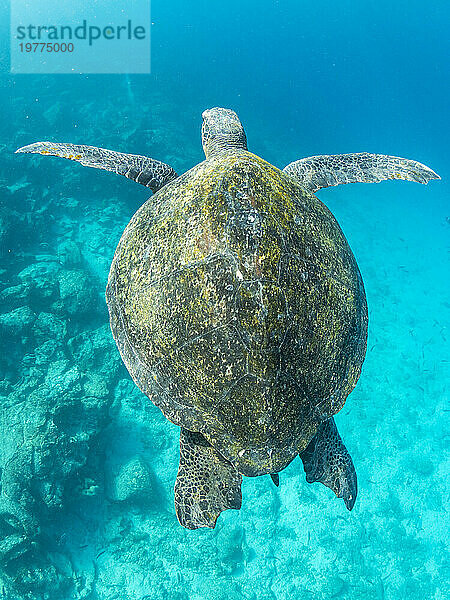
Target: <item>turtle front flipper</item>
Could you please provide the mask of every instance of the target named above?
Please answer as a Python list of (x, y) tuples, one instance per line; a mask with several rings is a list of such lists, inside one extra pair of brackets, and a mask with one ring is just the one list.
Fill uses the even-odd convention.
[(33, 153), (56, 156), (76, 161), (85, 166), (106, 170), (122, 175), (156, 192), (162, 187), (177, 177), (175, 170), (169, 165), (154, 159), (139, 155), (127, 154), (97, 147), (64, 143), (46, 142), (38, 142), (16, 149), (15, 153)]
[(240, 509), (242, 500), (241, 488), (242, 476), (229, 462), (218, 453), (200, 433), (192, 432), (181, 428), (180, 443), (180, 459), (179, 468), (175, 485), (175, 506), (177, 517), (181, 525), (189, 529), (196, 529), (202, 527), (214, 528), (219, 514), (226, 509)]
[(308, 483), (319, 481), (334, 491), (337, 497), (343, 499), (348, 510), (352, 510), (357, 496), (357, 477), (352, 460), (338, 432), (333, 417), (322, 423), (306, 449), (300, 454), (304, 467)]
[(321, 155), (304, 158), (289, 164), (282, 170), (293, 178), (305, 189), (315, 193), (319, 189), (342, 184), (364, 182), (378, 182), (390, 179), (400, 179), (418, 182), (424, 184), (433, 179), (440, 179), (439, 175), (423, 164), (413, 160), (392, 156), (364, 152), (360, 153), (333, 155)]

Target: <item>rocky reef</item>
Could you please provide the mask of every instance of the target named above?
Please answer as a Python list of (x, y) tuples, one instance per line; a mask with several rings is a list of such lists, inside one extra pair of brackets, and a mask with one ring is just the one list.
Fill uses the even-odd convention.
[[(148, 191), (126, 182), (109, 181), (96, 173), (81, 172), (71, 164), (18, 160), (13, 150), (40, 133), (25, 129), (16, 115), (8, 126), (11, 143), (4, 147), (0, 171), (0, 374), (0, 426), (3, 433), (0, 439), (0, 570), (4, 596), (11, 598), (98, 598), (94, 583), (98, 577), (95, 557), (104, 541), (99, 531), (116, 518), (115, 535), (123, 530), (122, 519), (130, 510), (145, 510), (162, 502), (161, 493), (137, 435), (134, 444), (126, 453), (110, 451), (121, 428), (122, 391), (139, 398), (123, 366), (110, 331), (104, 293), (109, 266), (117, 242), (132, 213), (148, 197)], [(134, 141), (136, 151), (145, 130), (145, 144), (150, 143), (162, 154), (168, 138), (155, 114), (162, 111), (158, 102), (135, 122), (130, 119), (121, 137), (124, 149), (141, 126), (140, 139)], [(105, 123), (120, 116), (115, 105), (105, 100), (95, 126), (82, 141), (118, 147)], [(60, 97), (43, 114), (47, 138), (62, 122), (62, 115), (69, 108)], [(73, 131), (61, 131), (62, 138), (74, 141)], [(90, 107), (78, 104), (79, 119)], [(95, 533), (87, 543), (82, 543), (91, 528)], [(125, 193), (120, 201), (116, 196), (120, 187)], [(56, 168), (59, 174), (55, 183), (52, 169)], [(15, 100), (27, 103), (27, 96)]]

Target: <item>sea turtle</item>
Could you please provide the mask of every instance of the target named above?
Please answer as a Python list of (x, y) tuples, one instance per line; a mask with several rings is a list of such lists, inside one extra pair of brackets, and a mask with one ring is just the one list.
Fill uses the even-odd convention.
[(216, 107), (203, 112), (202, 141), (206, 159), (179, 177), (170, 165), (149, 158), (84, 145), (38, 142), (16, 150), (21, 153), (38, 153), (71, 159), (85, 165), (119, 173), (151, 189), (155, 194), (135, 213), (120, 239), (109, 274), (106, 294), (112, 332), (126, 367), (137, 385), (171, 422), (180, 427), (180, 463), (175, 485), (175, 509), (181, 525), (190, 529), (215, 526), (219, 513), (228, 508), (240, 509), (242, 476), (270, 475), (276, 486), (279, 482), (278, 473), (300, 454), (308, 482), (320, 481), (343, 499), (348, 510), (353, 508), (358, 488), (353, 462), (338, 433), (333, 417), (341, 408), (359, 378), (366, 348), (367, 308), (362, 279), (353, 254), (334, 216), (313, 193), (324, 187), (345, 183), (403, 179), (425, 183), (439, 176), (423, 164), (402, 158), (366, 153), (315, 156), (294, 161), (281, 170), (248, 151), (245, 131), (235, 111)]

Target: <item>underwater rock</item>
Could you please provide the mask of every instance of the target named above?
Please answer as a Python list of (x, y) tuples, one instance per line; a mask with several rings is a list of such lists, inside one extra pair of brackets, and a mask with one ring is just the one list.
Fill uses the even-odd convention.
[(17, 450), (6, 463), (3, 469), (1, 478), (0, 513), (0, 566), (3, 572), (11, 574), (15, 569), (19, 559), (28, 556), (37, 550), (38, 544), (37, 539), (40, 532), (39, 519), (34, 506), (34, 499), (28, 487), (22, 484), (31, 476), (31, 457), (22, 449)]
[(63, 343), (57, 339), (47, 339), (43, 344), (39, 346), (34, 350), (33, 357), (33, 361), (35, 365), (39, 366), (48, 364), (57, 360), (60, 360), (64, 358)]
[[(45, 380), (45, 384), (51, 389), (52, 398), (57, 394), (61, 393), (68, 394), (66, 393), (81, 392), (81, 387), (80, 383), (81, 376), (76, 365), (72, 367), (67, 359), (63, 359), (50, 364)], [(78, 383), (77, 387), (74, 386)]]
[(98, 398), (103, 398), (109, 395), (110, 391), (109, 392), (107, 381), (100, 375), (93, 372), (89, 372), (86, 374), (86, 378), (83, 385), (84, 393), (88, 396), (92, 396)]
[(35, 254), (35, 262), (38, 263), (45, 262), (49, 263), (55, 262), (56, 259), (54, 254), (48, 252), (46, 253)]
[(4, 574), (4, 580), (8, 583), (8, 587), (14, 595), (6, 596), (11, 600), (52, 600), (56, 598), (66, 598), (73, 597), (71, 593), (71, 589), (74, 583), (75, 573), (68, 576), (66, 572), (61, 572), (48, 558), (46, 552), (36, 552), (24, 557), (17, 561), (17, 568), (13, 575), (9, 572)]
[(34, 324), (32, 329), (35, 337), (38, 342), (44, 342), (47, 340), (63, 340), (67, 333), (67, 329), (66, 322), (60, 319), (51, 313), (40, 312)]
[(22, 306), (8, 313), (0, 315), (0, 330), (3, 336), (10, 336), (15, 338), (20, 336), (36, 321), (36, 314), (27, 306)]
[(140, 503), (149, 501), (153, 494), (152, 475), (148, 466), (140, 456), (135, 456), (121, 466), (117, 475), (113, 481), (111, 493), (111, 500), (121, 502), (136, 502)]
[(69, 240), (63, 242), (59, 244), (57, 249), (58, 257), (60, 264), (66, 267), (74, 267), (78, 266), (81, 262), (81, 254), (80, 250), (78, 246), (74, 241)]
[(82, 370), (91, 374), (93, 371), (103, 377), (107, 385), (110, 386), (116, 378), (123, 366), (108, 324), (106, 324), (96, 329), (85, 331), (78, 335), (68, 340), (68, 349), (73, 360), (79, 367)]
[[(23, 582), (24, 574), (20, 572), (21, 561), (31, 564), (30, 556), (44, 554), (40, 530), (51, 532), (52, 515), (63, 510), (65, 498), (77, 492), (78, 473), (84, 468), (98, 436), (108, 422), (112, 391), (116, 369), (106, 372), (110, 374), (106, 379), (93, 368), (86, 377), (77, 365), (65, 357), (65, 346), (58, 332), (66, 323), (48, 313), (40, 313), (36, 322), (36, 338), (47, 336), (48, 328), (55, 328), (53, 335), (59, 338), (48, 340), (34, 350), (35, 362), (45, 369), (38, 384), (29, 377), (16, 385), (4, 387), (8, 394), (3, 403), (4, 410), (0, 415), (0, 427), (9, 434), (0, 438), (0, 454), (3, 458), (0, 503), (0, 566), (3, 574), (8, 573), (15, 582)], [(103, 360), (107, 363), (111, 348), (104, 339), (105, 331), (92, 332), (91, 341), (95, 362)], [(48, 559), (41, 564), (43, 570), (52, 567)], [(91, 485), (86, 488), (90, 493), (99, 486)], [(83, 487), (78, 493), (86, 495)], [(40, 585), (37, 579), (32, 585)]]
[(18, 277), (24, 285), (28, 288), (32, 303), (36, 302), (40, 304), (43, 301), (51, 299), (57, 296), (57, 274), (61, 267), (57, 262), (38, 262), (30, 265), (18, 273)]
[(63, 269), (58, 275), (60, 301), (56, 302), (54, 306), (58, 312), (63, 312), (70, 315), (92, 314), (96, 309), (96, 301), (95, 288), (89, 277), (84, 271), (72, 269), (71, 270)]
[(0, 303), (4, 310), (12, 310), (26, 304), (28, 299), (29, 293), (28, 287), (23, 284), (14, 286), (3, 289), (0, 293)]
[(37, 545), (34, 539), (39, 532), (39, 527), (37, 521), (33, 516), (33, 513), (23, 508), (20, 503), (7, 497), (3, 489), (0, 498), (0, 567), (6, 567), (11, 561), (15, 561), (21, 556), (33, 550)]
[(49, 281), (53, 282), (56, 281), (56, 276), (61, 267), (60, 267), (56, 261), (42, 261), (33, 263), (18, 273), (18, 277), (25, 285), (38, 286)]

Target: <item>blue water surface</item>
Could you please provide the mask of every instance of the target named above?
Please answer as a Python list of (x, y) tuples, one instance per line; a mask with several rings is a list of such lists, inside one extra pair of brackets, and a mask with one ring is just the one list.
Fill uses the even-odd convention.
[[(0, 564), (2, 597), (10, 599), (182, 600), (395, 599), (445, 600), (450, 597), (448, 561), (449, 511), (448, 399), (450, 386), (449, 151), (449, 3), (442, 0), (378, 2), (280, 0), (152, 1), (152, 73), (147, 75), (9, 75), (7, 9), (2, 13), (0, 155), (0, 376), (1, 428)], [(307, 484), (300, 459), (295, 459), (280, 475), (279, 489), (267, 477), (244, 478), (242, 510), (223, 512), (214, 529), (185, 530), (178, 524), (173, 507), (173, 485), (177, 472), (179, 431), (139, 392), (122, 364), (110, 332), (104, 294), (110, 264), (123, 228), (150, 193), (143, 187), (104, 171), (82, 168), (68, 161), (12, 154), (17, 147), (39, 140), (92, 144), (167, 161), (181, 174), (204, 158), (200, 140), (201, 112), (212, 105), (236, 109), (245, 127), (250, 150), (279, 167), (303, 156), (368, 151), (408, 157), (429, 165), (443, 178), (426, 186), (399, 181), (331, 187), (316, 194), (336, 216), (354, 252), (365, 283), (369, 308), (368, 352), (359, 383), (335, 419), (358, 472), (359, 495), (352, 513), (324, 485)], [(99, 18), (108, 16), (108, 2), (98, 2)]]

